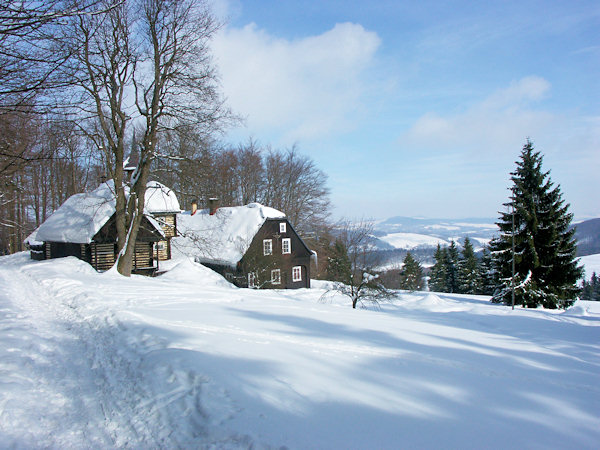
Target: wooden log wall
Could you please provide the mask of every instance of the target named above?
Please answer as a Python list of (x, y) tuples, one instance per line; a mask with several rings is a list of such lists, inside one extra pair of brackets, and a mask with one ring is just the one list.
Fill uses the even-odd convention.
[(114, 265), (115, 261), (115, 244), (112, 243), (106, 244), (91, 243), (92, 265), (99, 271), (104, 271), (110, 269)]
[(136, 243), (135, 247), (134, 256), (134, 268), (147, 268), (153, 266), (152, 250), (153, 246), (152, 243)]

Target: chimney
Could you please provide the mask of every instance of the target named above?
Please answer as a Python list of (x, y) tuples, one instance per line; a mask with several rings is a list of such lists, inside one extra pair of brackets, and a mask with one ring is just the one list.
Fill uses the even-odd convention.
[(198, 203), (196, 199), (193, 199), (191, 205), (191, 215), (194, 215), (197, 211), (198, 207)]
[(213, 197), (208, 199), (208, 203), (209, 213), (210, 215), (214, 215), (216, 212), (218, 208), (218, 198), (215, 198)]

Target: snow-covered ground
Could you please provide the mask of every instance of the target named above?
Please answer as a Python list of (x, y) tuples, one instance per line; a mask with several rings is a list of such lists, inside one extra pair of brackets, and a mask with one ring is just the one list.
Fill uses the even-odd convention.
[(0, 258), (0, 448), (337, 448), (597, 448), (600, 436), (600, 303), (579, 302), (567, 311), (524, 310), (489, 304), (486, 297), (405, 292), (377, 310), (352, 310), (347, 299), (320, 302), (324, 284), (315, 281), (313, 289), (292, 291), (258, 291), (234, 288), (209, 270), (185, 260), (160, 278), (122, 277), (112, 271), (98, 275), (90, 266), (74, 258), (34, 262), (25, 253)]

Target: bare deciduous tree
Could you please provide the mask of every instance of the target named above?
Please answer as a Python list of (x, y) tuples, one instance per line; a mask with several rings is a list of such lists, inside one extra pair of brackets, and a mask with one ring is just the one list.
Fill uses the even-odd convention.
[(332, 288), (323, 294), (322, 301), (337, 293), (350, 297), (353, 309), (359, 304), (371, 303), (377, 305), (382, 301), (392, 297), (393, 293), (384, 286), (375, 271), (379, 261), (377, 255), (372, 246), (373, 237), (372, 233), (373, 227), (372, 223), (364, 220), (358, 222), (343, 222), (338, 228), (338, 241), (345, 249), (346, 253), (343, 257), (342, 268), (338, 272), (341, 281), (333, 281)]
[(69, 78), (64, 78), (60, 68), (72, 57), (68, 48), (55, 38), (59, 30), (67, 19), (83, 16), (100, 16), (125, 0), (106, 1), (102, 0), (90, 0), (83, 2), (75, 2), (63, 0), (47, 0), (43, 1), (29, 0), (14, 1), (14, 0), (0, 2), (0, 106), (11, 109), (29, 103), (39, 93), (50, 88), (62, 88), (71, 84), (73, 80)]
[[(143, 215), (146, 185), (155, 160), (161, 156), (159, 142), (167, 131), (190, 126), (207, 135), (214, 132), (232, 117), (219, 94), (216, 75), (210, 59), (208, 44), (218, 27), (204, 0), (132, 0), (113, 7), (103, 15), (80, 15), (74, 18), (69, 33), (63, 37), (76, 57), (63, 68), (77, 78), (82, 100), (81, 115), (89, 117), (93, 124), (85, 129), (88, 135), (104, 153), (103, 157), (111, 177), (115, 182), (117, 239), (118, 246), (117, 269), (121, 274), (130, 275), (136, 238)], [(139, 163), (130, 181), (124, 179), (123, 170), (126, 138), (134, 123), (139, 133)]]
[(268, 153), (265, 164), (266, 176), (265, 174), (266, 183), (263, 203), (285, 212), (288, 218), (301, 234), (313, 229), (326, 221), (329, 213), (329, 190), (326, 186), (327, 177), (324, 172), (317, 168), (314, 163), (309, 157), (299, 154), (296, 147), (292, 148), (284, 153), (272, 151)]

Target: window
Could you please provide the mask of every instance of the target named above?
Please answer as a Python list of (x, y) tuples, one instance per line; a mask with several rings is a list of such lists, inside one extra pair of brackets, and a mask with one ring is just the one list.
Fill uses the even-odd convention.
[(294, 266), (292, 269), (292, 281), (295, 282), (302, 281), (302, 270), (301, 266)]
[(272, 240), (270, 239), (267, 239), (263, 240), (263, 249), (264, 255), (271, 255), (272, 253)]
[(281, 284), (281, 276), (280, 269), (274, 269), (272, 270), (271, 271), (271, 283), (274, 284)]
[(282, 254), (290, 254), (291, 252), (291, 239), (289, 238), (285, 238), (283, 239), (282, 240)]
[(248, 273), (248, 286), (249, 288), (253, 288), (256, 287), (256, 274), (252, 272)]
[(281, 222), (279, 225), (279, 229), (280, 233), (285, 233), (286, 231), (286, 224), (285, 222)]

